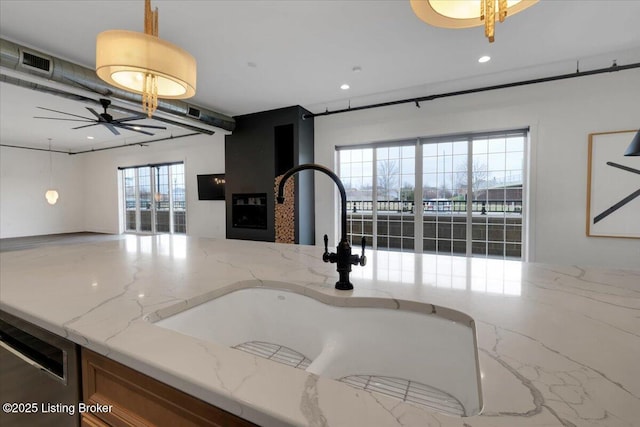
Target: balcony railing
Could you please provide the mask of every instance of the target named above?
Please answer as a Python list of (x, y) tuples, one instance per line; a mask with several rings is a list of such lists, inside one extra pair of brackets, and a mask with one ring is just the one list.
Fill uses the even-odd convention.
[[(156, 210), (169, 210), (170, 206), (170, 201), (161, 201), (159, 202), (155, 202)], [(151, 209), (153, 201), (145, 200), (140, 200), (140, 209), (147, 210)], [(185, 210), (186, 206), (186, 201), (174, 201), (173, 206), (174, 210)], [(136, 201), (127, 200), (126, 203), (126, 210), (136, 210)]]
[[(492, 213), (505, 213), (522, 214), (522, 200), (490, 200), (488, 201), (471, 201), (471, 208), (472, 212), (481, 214)], [(449, 200), (422, 201), (422, 213), (446, 212), (465, 213), (467, 209), (467, 201)], [(376, 201), (377, 212), (414, 213), (415, 205), (415, 201)], [(373, 212), (374, 201), (347, 201), (347, 211), (352, 213), (365, 212)]]

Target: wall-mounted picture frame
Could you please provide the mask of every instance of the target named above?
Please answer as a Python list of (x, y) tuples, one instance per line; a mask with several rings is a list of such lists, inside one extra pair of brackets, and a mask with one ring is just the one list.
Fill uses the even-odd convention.
[(588, 160), (586, 232), (587, 236), (595, 237), (640, 238), (640, 157), (625, 157), (624, 152), (638, 130), (589, 133)]

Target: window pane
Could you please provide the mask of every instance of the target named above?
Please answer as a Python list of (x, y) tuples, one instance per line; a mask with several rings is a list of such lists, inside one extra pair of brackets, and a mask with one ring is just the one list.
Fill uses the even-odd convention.
[(186, 233), (186, 191), (184, 169), (184, 164), (176, 164), (171, 166), (171, 184), (170, 182), (172, 196), (173, 210), (173, 233)]
[(505, 167), (508, 170), (521, 170), (523, 166), (523, 152), (510, 152), (506, 154)]
[(506, 142), (504, 138), (493, 138), (495, 139), (490, 139), (488, 143), (488, 152), (491, 153), (501, 153), (505, 152), (506, 148)]
[(406, 158), (402, 159), (401, 164), (401, 170), (402, 174), (415, 174), (415, 160), (412, 156), (412, 158)]
[(492, 153), (487, 156), (488, 162), (488, 171), (497, 171), (505, 169), (505, 153)]
[(456, 155), (464, 154), (465, 156), (467, 153), (467, 148), (468, 144), (467, 140), (463, 140), (465, 141), (458, 141), (453, 143), (453, 154)]
[(170, 216), (169, 212), (170, 208), (169, 199), (169, 166), (160, 166), (153, 168), (155, 175), (155, 183), (156, 187), (154, 192), (154, 196), (156, 215), (156, 232), (163, 232), (167, 233), (170, 232)]
[(508, 152), (519, 151), (523, 151), (524, 149), (524, 139), (521, 135), (517, 137), (511, 137), (506, 139), (506, 151)]
[(428, 143), (423, 145), (423, 156), (427, 157), (428, 156), (436, 156), (437, 154), (437, 144), (435, 143)]

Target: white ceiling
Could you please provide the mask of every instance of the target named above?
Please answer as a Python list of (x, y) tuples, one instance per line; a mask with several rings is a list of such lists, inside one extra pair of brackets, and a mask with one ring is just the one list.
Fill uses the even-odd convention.
[[(408, 0), (222, 1), (154, 0), (151, 6), (159, 8), (159, 36), (188, 50), (198, 61), (197, 94), (189, 103), (230, 115), (238, 115), (298, 104), (314, 112), (395, 99), (571, 72), (575, 71), (578, 59), (582, 71), (610, 66), (615, 59), (620, 65), (640, 61), (640, 1), (636, 0), (545, 0), (497, 25), (495, 43), (489, 44), (481, 28), (451, 30), (431, 27), (414, 16)], [(109, 29), (142, 30), (144, 1), (2, 0), (0, 4), (0, 36), (55, 56), (93, 68), (95, 64), (95, 41), (97, 33)], [(137, 142), (134, 134), (116, 138), (102, 126), (90, 127), (105, 134), (90, 142), (83, 130), (70, 130), (70, 122), (32, 119), (46, 115), (36, 105), (85, 116), (87, 105), (1, 83), (0, 120), (3, 144), (36, 146), (46, 144), (48, 138), (70, 150)], [(157, 133), (156, 137), (185, 132), (180, 127)], [(490, 63), (480, 64), (476, 61), (482, 55), (492, 56)], [(345, 92), (338, 87), (347, 82), (352, 88)], [(351, 71), (356, 65), (362, 69), (358, 74)]]

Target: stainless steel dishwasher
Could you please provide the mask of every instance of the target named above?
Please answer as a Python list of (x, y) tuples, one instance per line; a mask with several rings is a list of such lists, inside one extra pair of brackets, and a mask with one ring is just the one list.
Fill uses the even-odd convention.
[(5, 312), (0, 310), (0, 403), (3, 407), (0, 411), (0, 427), (72, 426), (80, 426), (80, 418), (78, 411), (80, 399), (80, 371), (79, 348), (76, 344)]

